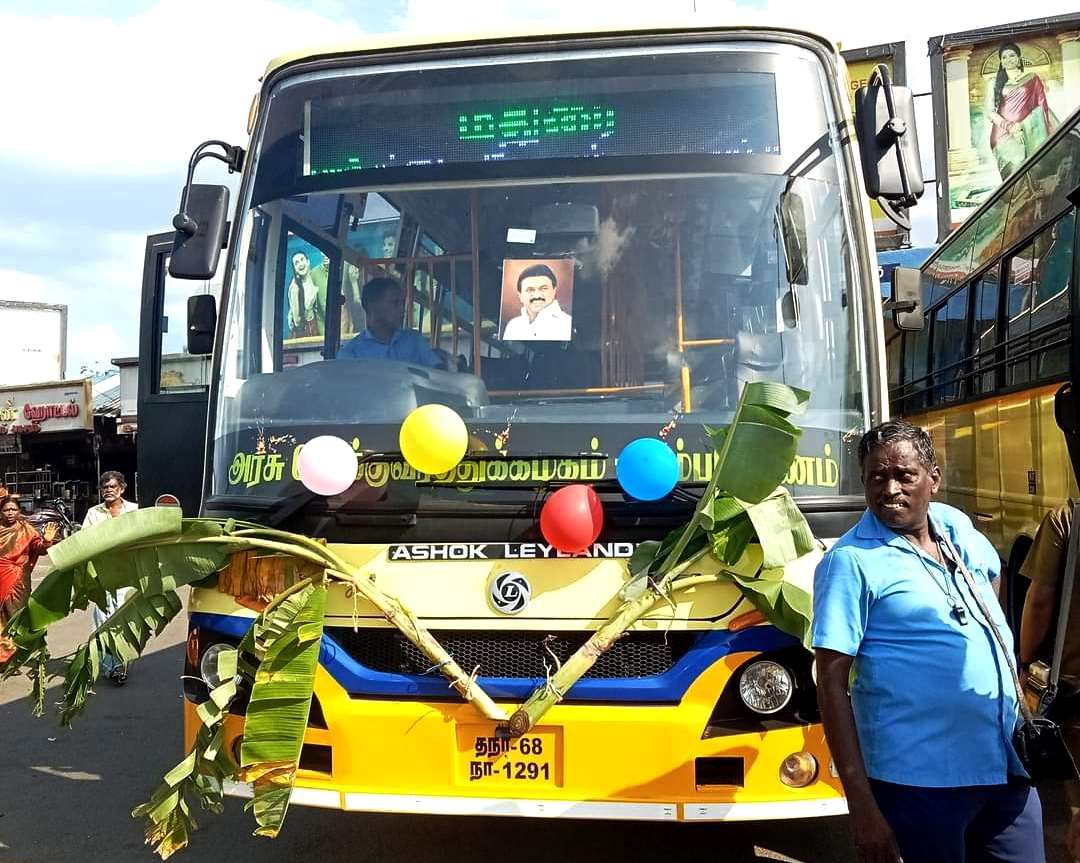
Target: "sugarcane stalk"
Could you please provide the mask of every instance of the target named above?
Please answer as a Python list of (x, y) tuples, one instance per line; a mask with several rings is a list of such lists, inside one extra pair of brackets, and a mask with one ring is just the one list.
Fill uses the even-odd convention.
[(726, 459), (743, 406), (743, 398), (740, 397), (735, 413), (728, 427), (729, 431), (725, 438), (723, 446), (717, 457), (711, 477), (695, 508), (694, 515), (683, 530), (677, 542), (658, 569), (660, 576), (659, 583), (663, 587), (676, 575), (675, 569), (668, 569), (674, 567), (696, 531), (700, 528), (698, 519), (705, 507), (711, 504), (716, 494), (722, 467)]
[[(676, 576), (704, 556), (704, 549), (672, 569), (666, 584), (650, 582), (648, 588), (640, 597), (622, 602), (613, 615), (592, 634), (589, 639), (538, 688), (534, 691), (528, 700), (511, 715), (507, 726), (511, 736), (518, 737), (528, 732), (552, 706), (562, 700), (566, 693), (627, 630), (658, 603), (669, 597)], [(713, 580), (713, 575), (699, 581), (694, 576), (687, 579), (687, 586)]]
[(485, 717), (500, 722), (507, 721), (506, 712), (491, 699), (474, 678), (465, 672), (431, 633), (400, 600), (380, 589), (372, 579), (364, 578), (353, 572), (350, 564), (325, 545), (309, 538), (267, 528), (252, 528), (233, 532), (230, 537), (243, 540), (257, 547), (276, 551), (318, 563), (330, 577), (346, 583), (370, 602), (418, 649), (422, 652), (449, 681), (452, 688), (468, 701)]
[(378, 588), (372, 580), (338, 570), (328, 569), (328, 574), (349, 584), (377, 608), (389, 622), (398, 628), (412, 644), (418, 648), (449, 681), (452, 688), (468, 701), (485, 717), (503, 723), (508, 719), (505, 711), (490, 698), (471, 676), (465, 673), (452, 657), (401, 601)]
[[(656, 578), (649, 580), (648, 587), (641, 597), (623, 602), (612, 616), (541, 686), (536, 689), (525, 703), (512, 714), (508, 726), (511, 736), (519, 736), (531, 729), (552, 706), (562, 700), (565, 694), (628, 629), (658, 602), (672, 595), (676, 578), (706, 552), (702, 551), (681, 562), (680, 558), (700, 526), (699, 519), (701, 512), (712, 503), (717, 491), (721, 471), (728, 454), (743, 407), (743, 401), (741, 397), (714, 466), (712, 475), (695, 508), (694, 515), (658, 568)], [(681, 584), (683, 588), (699, 583), (695, 580)]]

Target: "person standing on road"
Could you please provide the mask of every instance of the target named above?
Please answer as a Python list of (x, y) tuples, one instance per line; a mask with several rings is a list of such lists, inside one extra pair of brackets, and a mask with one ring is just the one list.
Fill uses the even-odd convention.
[[(1020, 569), (1020, 574), (1031, 581), (1025, 597), (1021, 623), (1019, 657), (1025, 672), (1031, 663), (1041, 659), (1049, 661), (1053, 655), (1054, 635), (1060, 607), (1060, 596), (1066, 568), (1067, 549), (1072, 527), (1072, 500), (1047, 513), (1040, 524), (1031, 547)], [(1080, 760), (1080, 587), (1074, 583), (1063, 642), (1059, 686), (1054, 719), (1059, 722), (1067, 745), (1075, 760)], [(1080, 860), (1080, 782), (1066, 780), (1064, 784), (1071, 817), (1067, 840), (1071, 856)]]
[[(107, 520), (138, 509), (137, 505), (124, 499), (123, 495), (126, 488), (125, 476), (119, 471), (106, 471), (101, 475), (100, 482), (101, 503), (90, 508), (84, 518), (83, 527), (89, 527)], [(106, 607), (102, 608), (95, 605), (91, 610), (94, 629), (100, 628), (108, 617), (112, 615), (127, 598), (131, 589), (122, 589), (107, 595)], [(107, 652), (101, 654), (101, 675), (108, 677), (116, 686), (122, 686), (127, 681), (128, 671), (127, 664)]]
[[(841, 537), (818, 565), (815, 575), (813, 638), (817, 666), (818, 698), (827, 739), (848, 800), (851, 828), (861, 862), (880, 863), (1044, 862), (1041, 804), (1011, 743), (1020, 717), (1009, 662), (1013, 641), (995, 594), (1000, 562), (992, 546), (959, 510), (929, 501), (941, 482), (932, 443), (925, 431), (904, 421), (891, 421), (868, 431), (860, 441), (859, 454), (867, 508), (857, 525)], [(993, 625), (1002, 633), (1000, 646)]]
[[(0, 501), (0, 631), (26, 603), (31, 589), (31, 573), (39, 557), (54, 540), (58, 524), (51, 523), (46, 526), (42, 536), (24, 519), (17, 499), (7, 494)], [(9, 638), (0, 636), (0, 662), (6, 661), (16, 648)]]

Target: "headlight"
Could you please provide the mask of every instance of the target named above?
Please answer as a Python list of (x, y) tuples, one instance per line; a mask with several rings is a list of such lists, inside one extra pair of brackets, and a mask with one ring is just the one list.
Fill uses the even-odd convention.
[(783, 709), (791, 700), (794, 689), (794, 683), (791, 675), (785, 667), (771, 660), (762, 660), (751, 663), (744, 669), (739, 684), (739, 693), (744, 705), (759, 714), (773, 714)]
[(237, 650), (232, 646), (225, 643), (218, 643), (210, 646), (203, 655), (199, 667), (201, 676), (211, 690), (216, 689), (223, 681), (219, 673), (219, 657), (223, 652)]

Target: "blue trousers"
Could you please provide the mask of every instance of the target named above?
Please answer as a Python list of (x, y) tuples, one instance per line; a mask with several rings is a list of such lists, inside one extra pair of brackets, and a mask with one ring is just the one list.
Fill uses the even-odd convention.
[(1045, 863), (1041, 802), (1033, 787), (1025, 780), (1015, 779), (1004, 785), (942, 788), (933, 788), (899, 785), (871, 779), (870, 783), (876, 802), (895, 833), (904, 863)]

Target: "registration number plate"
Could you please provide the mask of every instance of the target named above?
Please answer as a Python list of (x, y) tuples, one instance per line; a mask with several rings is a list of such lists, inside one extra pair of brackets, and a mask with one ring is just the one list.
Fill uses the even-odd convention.
[(561, 728), (539, 727), (518, 738), (505, 737), (497, 734), (494, 726), (463, 725), (457, 727), (458, 761), (458, 779), (462, 784), (487, 786), (498, 785), (521, 787), (562, 786)]

